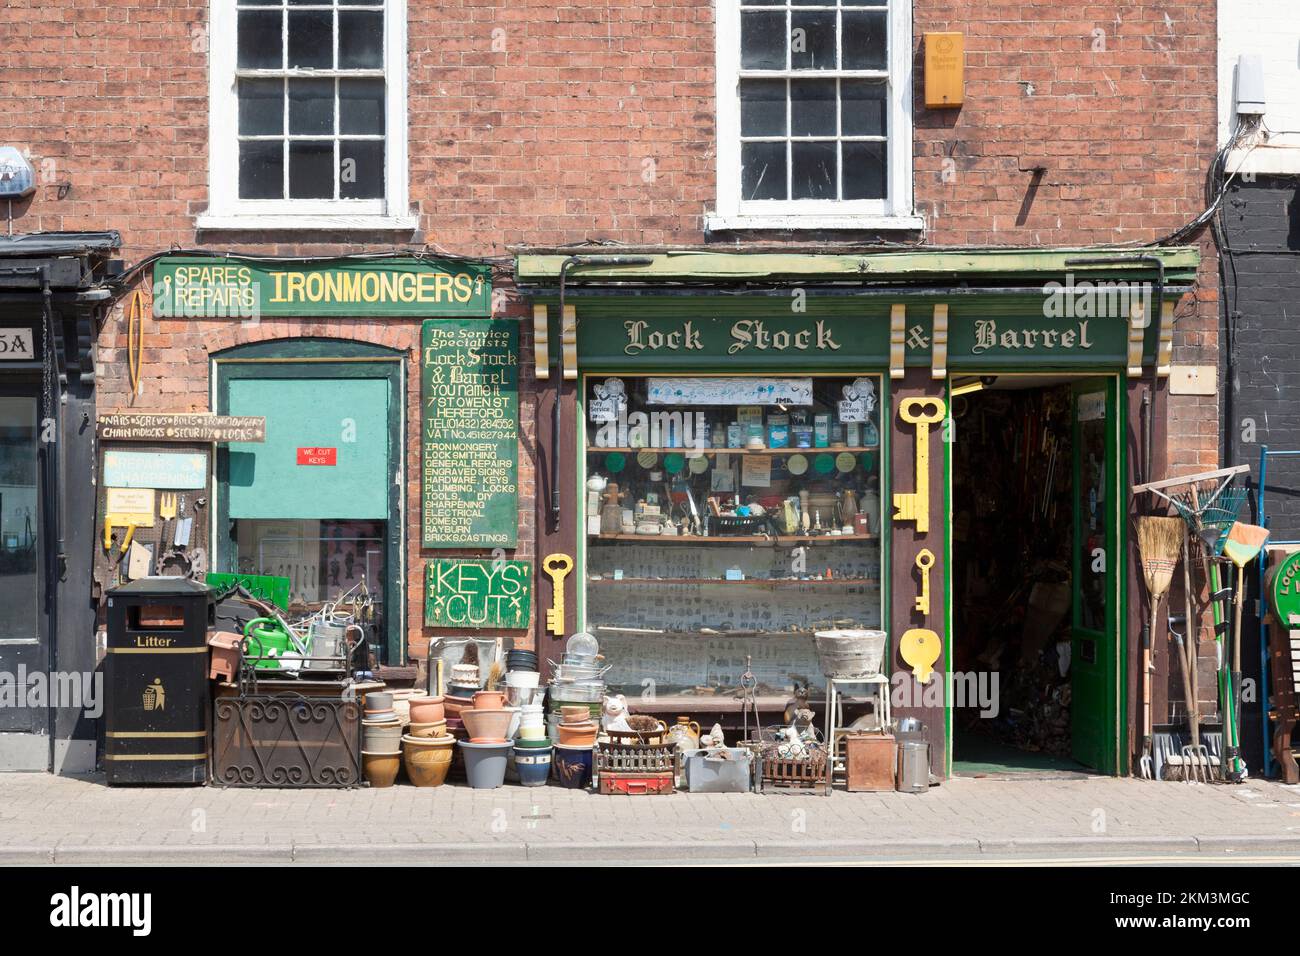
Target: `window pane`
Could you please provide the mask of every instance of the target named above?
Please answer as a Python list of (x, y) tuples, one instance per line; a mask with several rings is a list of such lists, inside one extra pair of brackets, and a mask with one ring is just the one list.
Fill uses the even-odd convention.
[(741, 66), (746, 69), (785, 69), (787, 48), (786, 23), (785, 13), (749, 12), (742, 13), (741, 36)]
[(885, 154), (887, 145), (883, 142), (847, 142), (842, 144), (844, 169), (843, 176), (844, 199), (883, 199), (887, 193)]
[(238, 6), (280, 6), (280, 0), (238, 0)]
[(237, 25), (237, 66), (244, 69), (283, 68), (283, 59), (280, 12), (239, 11)]
[(343, 12), (339, 14), (339, 67), (351, 69), (370, 68), (383, 68), (383, 13), (377, 12)]
[(380, 79), (339, 80), (339, 100), (340, 132), (355, 134), (383, 134), (385, 130), (385, 82)]
[(289, 79), (289, 133), (297, 135), (334, 134), (334, 81), (330, 79)]
[(792, 136), (836, 136), (836, 84), (834, 80), (792, 80), (790, 116)]
[(798, 12), (792, 14), (790, 44), (792, 69), (836, 69), (835, 44), (835, 13), (831, 11), (814, 12)]
[(39, 502), (37, 401), (29, 397), (0, 397), (0, 488), (4, 489), (3, 510), (0, 515), (0, 635), (9, 640), (38, 640), (40, 636), (41, 609), (38, 602), (41, 570), (39, 558), (42, 554), (37, 542), (43, 526)]
[(384, 198), (384, 142), (371, 140), (361, 141), (344, 139), (340, 144), (340, 197), (347, 199), (367, 199)]
[(308, 141), (304, 142), (291, 142), (289, 146), (289, 199), (334, 199), (334, 150), (332, 141)]
[(862, 11), (846, 12), (842, 13), (842, 49), (845, 69), (886, 69), (886, 12)]
[(866, 80), (841, 80), (842, 118), (842, 135), (886, 135), (886, 104), (887, 88), (885, 83)]
[(242, 135), (283, 135), (284, 112), (283, 97), (284, 93), (283, 80), (275, 79), (241, 79), (238, 84), (238, 132)]
[(333, 62), (332, 12), (324, 11), (290, 11), (288, 15), (288, 36), (289, 68), (332, 68)]
[(239, 195), (241, 199), (283, 199), (283, 141), (252, 141), (239, 143)]
[(741, 135), (746, 136), (781, 136), (786, 134), (786, 80), (742, 80), (740, 84), (741, 112)]
[(832, 142), (792, 143), (792, 199), (821, 199), (832, 200), (837, 198), (836, 165), (836, 144)]
[(743, 143), (742, 148), (742, 199), (747, 200), (786, 199), (786, 147), (784, 143)]

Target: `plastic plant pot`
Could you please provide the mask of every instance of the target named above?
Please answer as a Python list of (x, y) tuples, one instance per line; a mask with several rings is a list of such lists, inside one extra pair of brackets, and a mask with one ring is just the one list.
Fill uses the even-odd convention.
[(477, 789), (495, 789), (503, 786), (507, 767), (507, 760), (512, 748), (511, 743), (477, 743), (470, 741), (460, 741), (458, 745), (464, 758), (466, 774), (470, 787)]
[(553, 752), (551, 747), (527, 747), (515, 746), (514, 751), (514, 759), (520, 783), (524, 786), (545, 786), (550, 776)]

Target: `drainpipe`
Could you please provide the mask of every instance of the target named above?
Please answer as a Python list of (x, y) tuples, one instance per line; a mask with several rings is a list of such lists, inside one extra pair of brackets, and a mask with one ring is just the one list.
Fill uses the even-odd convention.
[(561, 333), (556, 351), (553, 374), (554, 388), (553, 425), (551, 449), (551, 517), (554, 528), (558, 530), (561, 508), (561, 495), (559, 485), (559, 455), (561, 420), (561, 402), (563, 375), (563, 326), (565, 319), (566, 286), (569, 270), (579, 266), (608, 266), (651, 265), (655, 260), (649, 256), (603, 256), (573, 255), (562, 261), (559, 271), (559, 320)]

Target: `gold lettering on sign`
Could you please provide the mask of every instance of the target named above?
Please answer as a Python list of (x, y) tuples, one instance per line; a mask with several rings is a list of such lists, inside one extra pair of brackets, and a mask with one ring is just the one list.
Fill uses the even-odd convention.
[(1088, 321), (1080, 321), (1068, 329), (998, 329), (996, 320), (976, 320), (975, 325), (975, 342), (971, 349), (972, 354), (981, 354), (996, 348), (1011, 350), (1029, 349), (1088, 349), (1094, 346), (1088, 332)]

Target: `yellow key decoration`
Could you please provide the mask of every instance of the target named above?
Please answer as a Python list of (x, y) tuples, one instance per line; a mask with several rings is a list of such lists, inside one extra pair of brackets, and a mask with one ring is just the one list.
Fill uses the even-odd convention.
[(911, 666), (914, 677), (922, 684), (928, 683), (933, 673), (933, 666), (939, 659), (942, 649), (941, 639), (937, 633), (930, 629), (918, 628), (905, 631), (900, 640), (900, 654), (905, 663)]
[(929, 430), (931, 425), (942, 421), (947, 413), (946, 404), (942, 399), (930, 397), (904, 399), (900, 404), (899, 414), (902, 421), (916, 426), (915, 454), (916, 472), (914, 493), (894, 493), (893, 502), (895, 510), (893, 521), (915, 521), (917, 534), (927, 533), (929, 525)]
[(574, 558), (562, 553), (553, 553), (545, 557), (542, 562), (542, 568), (551, 577), (553, 590), (552, 605), (546, 612), (546, 625), (549, 632), (556, 635), (563, 635), (564, 631), (565, 604), (564, 597), (564, 581), (574, 566)]
[(934, 554), (928, 549), (921, 549), (915, 559), (915, 566), (920, 570), (921, 582), (920, 594), (915, 600), (915, 608), (923, 615), (928, 617), (931, 608), (929, 587), (930, 583), (930, 570), (935, 560)]

